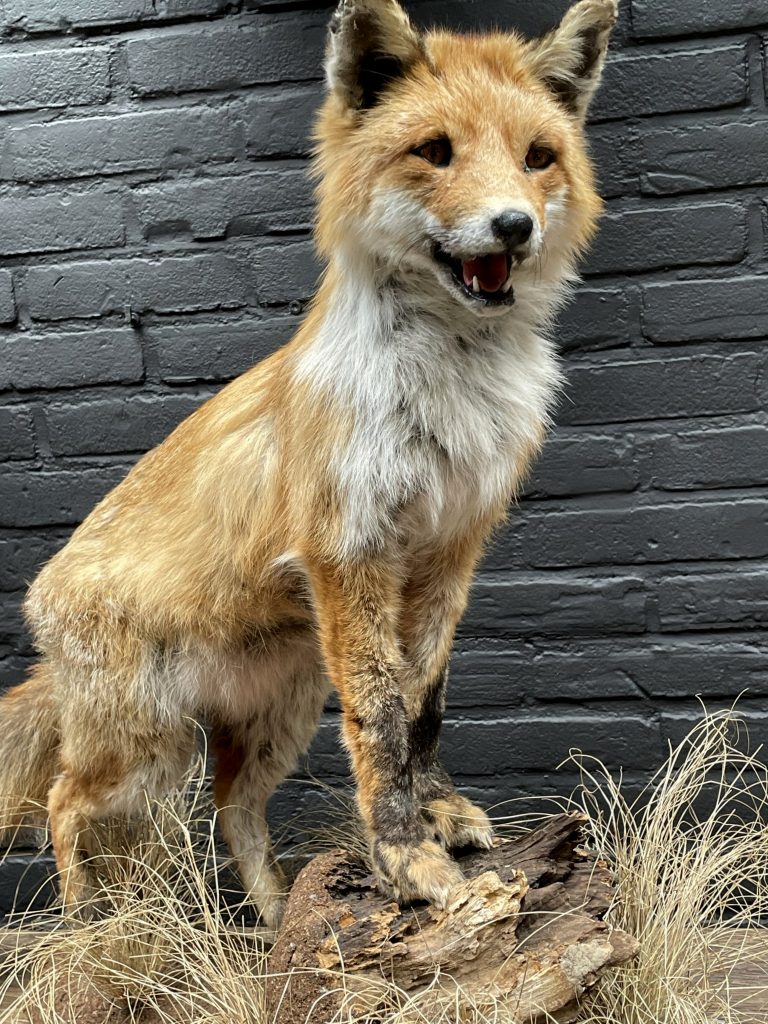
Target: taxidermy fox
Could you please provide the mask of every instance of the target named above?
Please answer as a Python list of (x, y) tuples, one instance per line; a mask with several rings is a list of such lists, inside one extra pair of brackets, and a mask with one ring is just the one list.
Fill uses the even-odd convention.
[(270, 849), (265, 813), (267, 799), (310, 742), (331, 684), (341, 696), (344, 732), (376, 872), (400, 900), (423, 898), (441, 905), (461, 875), (450, 848), (491, 844), (493, 830), (485, 813), (456, 792), (437, 758), (449, 652), (477, 561), (542, 441), (560, 375), (553, 347), (542, 333), (575, 277), (574, 262), (593, 234), (600, 208), (582, 130), (588, 102), (597, 86), (616, 9), (615, 0), (580, 0), (555, 30), (533, 42), (505, 33), (471, 36), (416, 32), (395, 0), (343, 0), (331, 21), (327, 52), (327, 97), (318, 118), (315, 169), (319, 179), (316, 243), (328, 267), (305, 321), (289, 344), (224, 388), (147, 455), (97, 507), (31, 585), (25, 609), (42, 657), (28, 680), (0, 701), (0, 791), (7, 825), (28, 823), (34, 801), (47, 805), (64, 900), (77, 905), (92, 890), (88, 823), (141, 810), (143, 794), (161, 795), (176, 784), (191, 760), (195, 718), (211, 723), (217, 762), (214, 787), (222, 827), (249, 896), (270, 925), (279, 920), (283, 883)]

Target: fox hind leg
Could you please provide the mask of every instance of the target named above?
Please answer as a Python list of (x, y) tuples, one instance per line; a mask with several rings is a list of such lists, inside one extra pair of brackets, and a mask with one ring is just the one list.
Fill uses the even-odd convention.
[(273, 928), (279, 924), (285, 900), (286, 882), (272, 849), (266, 815), (267, 802), (275, 788), (295, 766), (297, 759), (308, 747), (316, 730), (327, 691), (327, 685), (319, 668), (313, 665), (298, 670), (285, 680), (269, 703), (258, 709), (245, 724), (236, 726), (220, 725), (214, 732), (215, 767), (214, 790), (221, 829), (237, 867), (247, 900), (256, 906), (265, 924)]
[(94, 827), (108, 818), (137, 816), (144, 810), (146, 796), (162, 797), (178, 783), (189, 766), (194, 750), (194, 728), (186, 721), (164, 729), (138, 728), (138, 716), (130, 729), (122, 720), (120, 728), (94, 714), (92, 706), (87, 715), (66, 714), (62, 730), (61, 771), (49, 792), (48, 805), (52, 840), (60, 881), (61, 894), (65, 907), (86, 915), (96, 907), (94, 900), (100, 890), (100, 880), (92, 858), (100, 851)]

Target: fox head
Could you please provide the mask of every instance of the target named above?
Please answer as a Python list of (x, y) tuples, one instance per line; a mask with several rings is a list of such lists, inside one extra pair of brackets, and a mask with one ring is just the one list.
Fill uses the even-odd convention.
[(457, 303), (479, 316), (502, 315), (527, 304), (540, 308), (543, 292), (556, 296), (557, 286), (573, 276), (574, 261), (592, 237), (601, 207), (585, 145), (584, 122), (589, 101), (599, 82), (609, 35), (617, 14), (617, 0), (581, 0), (568, 11), (558, 28), (531, 42), (513, 32), (476, 35), (415, 31), (397, 0), (342, 0), (330, 25), (326, 59), (327, 95), (317, 126), (316, 169), (320, 177), (317, 240), (321, 255), (358, 270), (367, 261), (379, 275), (405, 275), (421, 287), (440, 294), (446, 305)]

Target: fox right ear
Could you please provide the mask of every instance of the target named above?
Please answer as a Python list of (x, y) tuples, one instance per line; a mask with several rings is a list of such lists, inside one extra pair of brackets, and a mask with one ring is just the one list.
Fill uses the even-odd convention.
[(329, 90), (337, 94), (350, 109), (367, 110), (375, 105), (384, 89), (424, 55), (424, 48), (420, 36), (412, 27), (404, 10), (395, 0), (341, 0), (331, 21), (326, 53), (326, 73)]

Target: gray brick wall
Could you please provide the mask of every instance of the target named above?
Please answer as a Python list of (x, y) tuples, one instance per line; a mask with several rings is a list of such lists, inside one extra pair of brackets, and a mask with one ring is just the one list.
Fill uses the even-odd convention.
[[(767, 0), (624, 0), (619, 32), (589, 130), (608, 211), (581, 288), (559, 329), (569, 380), (557, 427), (522, 500), (484, 565), (458, 642), (445, 738), (446, 761), (466, 789), (487, 804), (532, 793), (569, 792), (574, 776), (554, 769), (573, 745), (602, 755), (635, 785), (697, 713), (696, 694), (716, 705), (742, 692), (755, 739), (768, 740), (767, 590), (768, 536), (768, 300), (765, 185), (768, 181)], [(266, 0), (7, 0), (0, 16), (0, 435), (5, 462), (0, 499), (0, 667), (4, 685), (19, 681), (32, 653), (17, 610), (26, 581), (132, 462), (225, 381), (287, 339), (298, 324), (317, 272), (310, 247), (311, 193), (304, 173), (311, 117), (320, 96), (322, 36), (330, 5)], [(413, 1), (416, 20), (470, 26), (517, 23), (530, 32), (552, 25), (567, 4), (492, 0)], [(331, 707), (309, 760), (313, 773), (335, 783), (347, 773)], [(279, 810), (286, 814), (318, 800), (300, 782), (284, 789)]]

